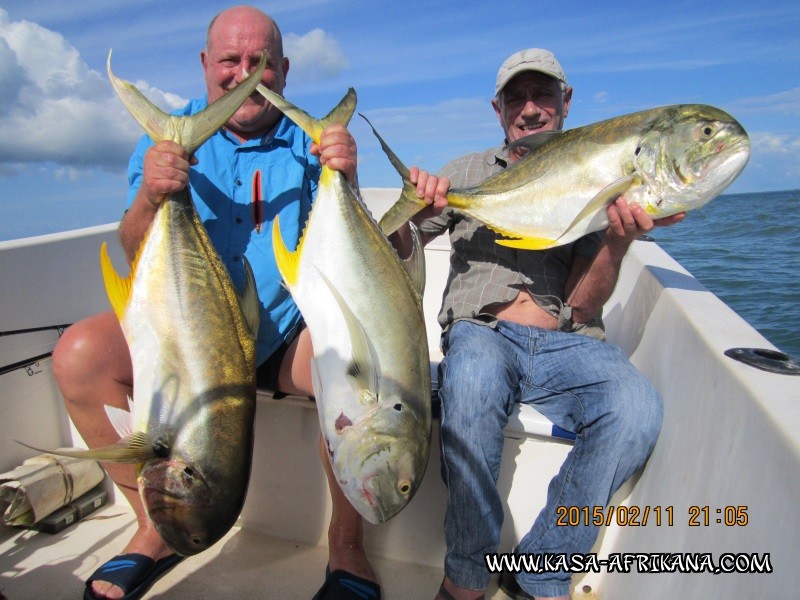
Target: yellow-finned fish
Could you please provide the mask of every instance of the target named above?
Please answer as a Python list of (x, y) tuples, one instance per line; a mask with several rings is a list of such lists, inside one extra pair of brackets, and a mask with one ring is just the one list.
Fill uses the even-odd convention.
[[(290, 252), (282, 241), (277, 217), (273, 227), (273, 244), (277, 265), (308, 326), (314, 350), (312, 366), (314, 390), (323, 434), (327, 444), (333, 471), (345, 495), (364, 518), (373, 523), (384, 522), (400, 511), (413, 496), (423, 477), (429, 454), (431, 423), (429, 356), (421, 304), (421, 246), (417, 245), (413, 266), (404, 266), (357, 194), (341, 173), (323, 166), (316, 199), (297, 249)], [(318, 143), (322, 129), (332, 123), (348, 124), (357, 99), (352, 89), (326, 118), (318, 121), (261, 85), (259, 91)]]
[[(726, 112), (708, 105), (688, 104), (662, 107), (622, 116), (574, 129), (529, 135), (513, 144), (528, 147), (528, 153), (513, 165), (473, 187), (450, 190), (447, 196), (449, 205), (480, 221), (508, 239), (498, 239), (496, 243), (515, 248), (539, 250), (568, 243), (591, 232), (605, 229), (608, 223), (606, 209), (607, 205), (622, 194), (629, 204), (638, 204), (653, 218), (660, 218), (701, 207), (721, 193), (741, 172), (749, 158), (749, 139), (741, 125)], [(373, 128), (385, 152), (404, 180), (400, 200), (380, 219), (381, 229), (388, 235), (426, 205), (416, 197), (415, 188), (408, 180), (408, 171)]]
[[(101, 253), (101, 265), (108, 296), (122, 327), (132, 357), (134, 382), (132, 413), (107, 407), (107, 413), (123, 439), (113, 446), (85, 451), (57, 451), (61, 454), (117, 462), (136, 463), (139, 491), (148, 514), (164, 541), (179, 555), (192, 555), (209, 547), (229, 531), (241, 512), (249, 479), (252, 455), (255, 406), (255, 341), (259, 318), (259, 302), (252, 272), (247, 264), (245, 291), (239, 297), (196, 212), (188, 188), (163, 200), (132, 264), (130, 277), (124, 278), (115, 273), (104, 244)], [(148, 101), (132, 84), (113, 76), (108, 55), (108, 75), (121, 101), (155, 141), (169, 139), (180, 143), (190, 155), (228, 120), (255, 89), (267, 62), (263, 59), (254, 75), (197, 115), (182, 117), (166, 115)]]

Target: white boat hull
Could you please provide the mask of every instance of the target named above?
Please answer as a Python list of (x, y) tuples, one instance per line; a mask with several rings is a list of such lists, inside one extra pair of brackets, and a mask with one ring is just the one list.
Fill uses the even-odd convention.
[[(577, 597), (587, 585), (602, 599), (646, 599), (792, 596), (800, 580), (794, 561), (800, 525), (795, 507), (800, 491), (800, 377), (773, 374), (738, 363), (722, 353), (732, 347), (774, 348), (768, 341), (706, 289), (655, 244), (636, 241), (624, 263), (621, 279), (604, 312), (611, 343), (619, 344), (659, 390), (665, 402), (665, 418), (659, 443), (642, 474), (617, 493), (611, 504), (628, 506), (628, 515), (650, 509), (646, 526), (616, 523), (604, 528), (595, 550), (602, 559), (613, 553), (709, 553), (716, 561), (725, 553), (768, 554), (773, 574), (689, 574), (591, 573), (573, 578)], [(254, 464), (248, 497), (236, 533), (170, 576), (161, 598), (183, 597), (206, 572), (229, 551), (246, 552), (245, 546), (262, 547), (262, 535), (291, 550), (314, 556), (296, 597), (308, 598), (321, 582), (330, 509), (327, 486), (318, 455), (319, 424), (313, 404), (305, 399), (274, 400), (262, 393), (257, 412)], [(73, 233), (0, 243), (0, 280), (3, 284), (0, 326), (2, 332), (67, 323), (108, 308), (100, 274), (98, 255), (101, 240), (116, 246), (114, 224)], [(435, 425), (430, 462), (422, 487), (406, 509), (386, 524), (366, 527), (367, 551), (376, 559), (388, 598), (432, 597), (440, 579), (444, 549), (442, 527), (446, 491), (439, 476), (438, 434)], [(51, 375), (50, 359), (41, 359), (34, 367), (0, 375), (0, 472), (8, 470), (32, 454), (9, 438), (49, 447), (82, 443), (70, 425)], [(509, 424), (499, 484), (508, 509), (500, 550), (507, 553), (528, 529), (545, 501), (546, 487), (572, 445), (565, 440), (536, 434), (548, 426), (536, 421), (535, 411), (524, 411)], [(0, 525), (0, 588), (10, 598), (33, 596), (46, 564), (70, 559), (76, 585), (97, 565), (88, 560), (77, 560), (66, 539), (53, 545), (31, 540), (31, 553), (14, 552), (28, 535)], [(448, 265), (448, 241), (439, 239), (426, 249), (428, 280), (424, 303), (432, 361), (438, 360), (439, 327), (435, 322)], [(58, 336), (55, 331), (0, 336), (0, 366), (49, 352)], [(252, 577), (259, 581), (251, 587), (264, 597), (270, 588), (262, 570), (227, 562), (229, 582)], [(367, 189), (362, 192), (377, 215), (397, 196), (397, 190)], [(116, 551), (129, 535), (112, 523), (100, 534), (96, 522), (78, 525), (92, 529), (94, 535), (120, 535), (111, 550)], [(391, 564), (418, 574), (419, 597), (408, 591), (409, 579), (390, 575)], [(727, 507), (746, 507), (747, 525), (726, 525)], [(86, 552), (98, 552), (97, 560), (110, 558), (89, 542)], [(293, 597), (275, 588), (275, 598)], [(54, 589), (42, 581), (42, 593)], [(120, 252), (111, 259), (122, 265)]]

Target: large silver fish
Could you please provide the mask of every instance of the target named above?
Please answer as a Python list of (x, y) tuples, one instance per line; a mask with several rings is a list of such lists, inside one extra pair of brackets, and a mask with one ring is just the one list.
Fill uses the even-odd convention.
[[(507, 238), (496, 243), (515, 248), (539, 250), (568, 243), (591, 232), (605, 229), (608, 223), (605, 207), (622, 194), (630, 204), (638, 204), (654, 219), (701, 207), (721, 193), (741, 172), (749, 159), (749, 139), (741, 125), (726, 112), (708, 105), (691, 104), (668, 106), (622, 116), (570, 130), (530, 135), (515, 143), (529, 147), (527, 155), (510, 167), (474, 187), (450, 190), (447, 196), (449, 205), (476, 219)], [(409, 181), (407, 170), (375, 131), (384, 150), (404, 180), (401, 198), (381, 219), (381, 229), (388, 235), (424, 206)]]
[[(259, 304), (252, 272), (247, 264), (244, 295), (239, 297), (196, 212), (188, 188), (163, 200), (134, 260), (129, 278), (116, 274), (104, 245), (101, 251), (101, 265), (108, 295), (122, 328), (132, 356), (134, 380), (132, 413), (111, 408), (108, 413), (122, 439), (113, 446), (92, 450), (59, 453), (110, 461), (136, 463), (139, 491), (148, 514), (165, 542), (180, 555), (192, 555), (209, 547), (227, 533), (240, 514), (250, 475), (255, 407), (255, 339), (258, 326)], [(264, 69), (265, 59), (256, 73), (202, 112), (188, 118), (166, 115), (149, 102), (132, 84), (113, 76), (108, 56), (108, 75), (120, 99), (155, 141), (170, 139), (179, 143), (191, 154), (229, 119), (256, 88)]]
[[(307, 224), (296, 250), (289, 252), (282, 239), (277, 218), (273, 228), (273, 243), (277, 265), (308, 326), (314, 350), (312, 370), (322, 432), (326, 440), (333, 471), (345, 495), (364, 518), (373, 523), (384, 522), (400, 511), (413, 496), (423, 477), (429, 454), (431, 422), (429, 357), (420, 296), (422, 254), (418, 246), (410, 275), (366, 208), (361, 199), (342, 174), (323, 166), (318, 190)], [(318, 121), (260, 85), (259, 91), (319, 143), (321, 131), (329, 123), (348, 124), (357, 100), (352, 89), (325, 119)]]

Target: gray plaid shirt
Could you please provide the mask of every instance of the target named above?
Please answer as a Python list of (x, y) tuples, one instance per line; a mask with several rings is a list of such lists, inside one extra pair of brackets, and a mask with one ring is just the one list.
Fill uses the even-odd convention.
[[(451, 244), (450, 269), (438, 320), (446, 332), (456, 320), (463, 319), (494, 326), (497, 320), (495, 316), (484, 311), (487, 306), (511, 301), (525, 288), (540, 307), (559, 319), (559, 330), (577, 332), (601, 339), (606, 338), (600, 314), (589, 323), (573, 325), (571, 321), (572, 308), (564, 303), (564, 287), (575, 255), (591, 258), (595, 255), (602, 239), (602, 233), (591, 233), (569, 244), (543, 251), (518, 250), (496, 244), (495, 240), (500, 236), (485, 226), (455, 209), (447, 207), (439, 216), (426, 220), (419, 229), (427, 235), (435, 237), (449, 230)], [(472, 153), (451, 162), (443, 168), (439, 175), (449, 177), (452, 188), (463, 188), (479, 184), (488, 177), (508, 167), (507, 156), (500, 147), (478, 153)]]

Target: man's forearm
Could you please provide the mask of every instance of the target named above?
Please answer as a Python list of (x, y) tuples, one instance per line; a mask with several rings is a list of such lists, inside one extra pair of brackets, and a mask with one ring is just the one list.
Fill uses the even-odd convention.
[(623, 258), (626, 252), (621, 248), (611, 248), (604, 241), (592, 261), (588, 263), (585, 269), (574, 270), (567, 282), (566, 289), (568, 293), (567, 303), (572, 307), (572, 322), (577, 323), (586, 323), (596, 316), (600, 311), (613, 292), (618, 279)]
[(120, 223), (119, 232), (119, 238), (129, 264), (132, 263), (139, 249), (148, 229), (154, 218), (158, 208), (149, 201), (140, 190), (131, 206), (124, 215)]

